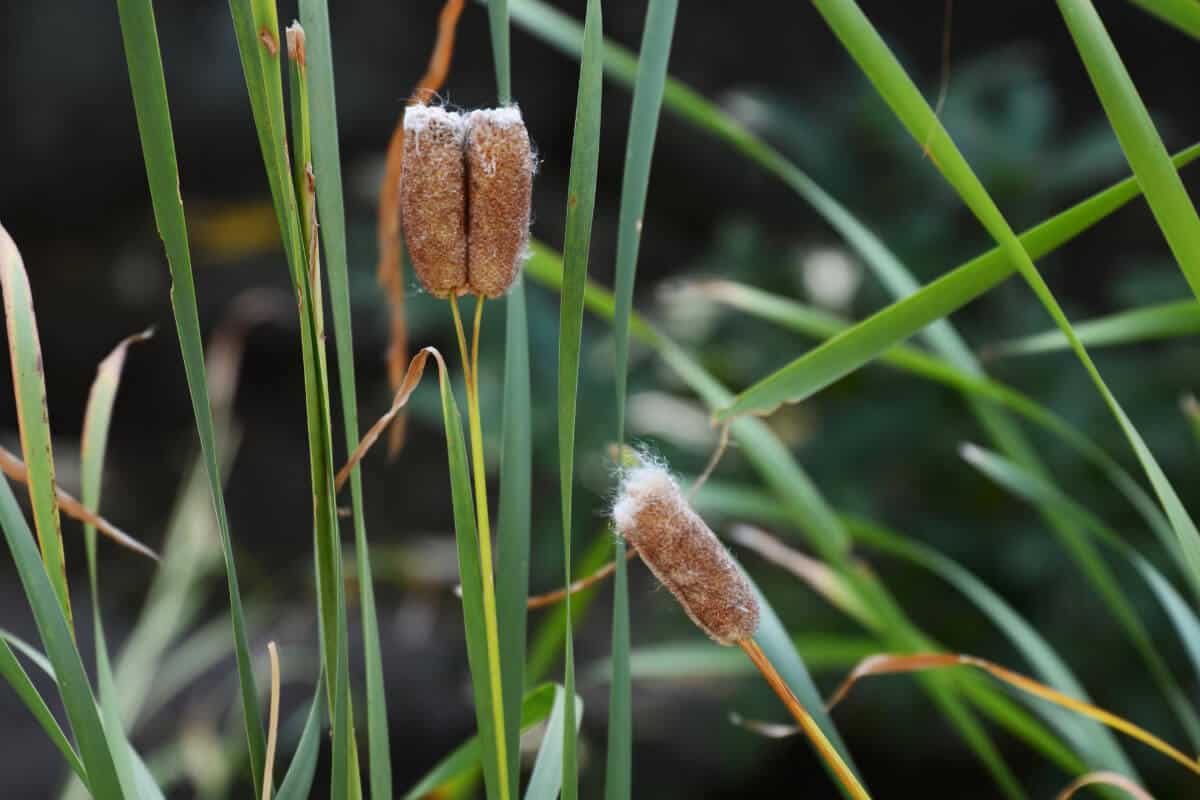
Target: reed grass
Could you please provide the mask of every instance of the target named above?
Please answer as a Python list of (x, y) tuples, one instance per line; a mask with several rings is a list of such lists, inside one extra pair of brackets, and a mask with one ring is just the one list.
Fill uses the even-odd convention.
[[(953, 392), (968, 408), (989, 446), (964, 445), (960, 456), (983, 478), (1035, 509), (1102, 604), (1194, 750), (1200, 749), (1200, 717), (1147, 620), (1147, 608), (1166, 620), (1196, 679), (1200, 679), (1200, 533), (1174, 484), (1092, 357), (1093, 349), (1188, 337), (1200, 329), (1194, 297), (1125, 310), (1083, 322), (1071, 321), (1037, 263), (1143, 196), (1179, 273), (1200, 297), (1200, 219), (1179, 175), (1200, 145), (1170, 155), (1092, 0), (1058, 0), (1062, 20), (1133, 174), (1018, 234), (908, 71), (855, 0), (812, 0), (818, 14), (914, 142), (907, 158), (929, 160), (996, 245), (923, 286), (879, 234), (783, 153), (667, 72), (679, 2), (648, 0), (637, 54), (605, 40), (601, 0), (589, 0), (581, 22), (538, 0), (489, 0), (487, 11), (498, 107), (521, 100), (526, 88), (512, 82), (510, 21), (579, 61), (571, 152), (542, 154), (570, 164), (561, 253), (539, 243), (506, 294), (489, 284), (468, 312), (451, 292), (444, 327), (456, 333), (466, 406), (465, 425), (446, 358), (430, 346), (408, 359), (403, 327), (399, 208), (403, 123), (392, 143), (381, 207), (380, 260), (392, 310), (392, 408), (362, 435), (359, 424), (348, 243), (333, 62), (330, 10), (324, 0), (299, 0), (300, 21), (283, 30), (274, 0), (230, 0), (231, 21), (296, 309), (303, 371), (318, 650), (313, 667), (274, 646), (255, 652), (222, 480), (239, 440), (230, 405), (245, 327), (275, 315), (261, 307), (210, 341), (206, 363), (164, 71), (151, 0), (116, 0), (152, 206), (170, 268), (174, 319), (200, 447), (142, 614), (126, 644), (109, 652), (97, 531), (143, 555), (158, 556), (100, 514), (108, 432), (127, 355), (148, 333), (124, 339), (100, 366), (84, 416), (81, 501), (57, 485), (37, 315), (19, 245), (0, 227), (0, 272), (21, 454), (3, 454), (4, 472), (28, 491), (32, 528), (7, 481), (0, 488), (0, 525), (39, 633), (35, 644), (0, 631), (0, 673), (71, 771), (67, 795), (152, 800), (166, 795), (181, 743), (134, 747), (147, 718), (224, 657), (236, 662), (238, 736), (228, 744), (227, 771), (243, 770), (255, 798), (392, 798), (401, 739), (390, 732), (384, 676), (409, 665), (385, 665), (362, 478), (366, 452), (400, 421), (432, 359), (438, 389), (476, 734), (435, 765), (402, 796), (466, 796), (482, 785), (488, 800), (573, 800), (583, 793), (618, 800), (635, 796), (638, 730), (633, 681), (745, 676), (755, 667), (798, 724), (844, 797), (887, 796), (887, 776), (863, 775), (829, 710), (860, 677), (917, 672), (920, 689), (981, 765), (980, 793), (1026, 798), (1030, 789), (997, 739), (1015, 735), (1063, 773), (1064, 797), (1090, 785), (1145, 792), (1143, 780), (1114, 730), (1150, 746), (1193, 774), (1200, 768), (1184, 748), (1099, 705), (1054, 645), (982, 578), (946, 554), (872, 518), (842, 512), (765, 418), (876, 362)], [(663, 111), (724, 146), (726, 157), (778, 179), (846, 241), (892, 300), (857, 322), (730, 279), (704, 281), (667, 295), (665, 303), (710, 303), (820, 342), (736, 393), (635, 308), (638, 269), (657, 136)], [(579, 401), (588, 310), (611, 326), (615, 453), (625, 453), (632, 346), (645, 346), (719, 422), (755, 478), (753, 486), (700, 477), (693, 503), (715, 528), (768, 562), (748, 573), (689, 508), (670, 518), (707, 532), (697, 558), (757, 605), (730, 637), (686, 590), (691, 564), (664, 579), (706, 631), (750, 657), (731, 659), (691, 641), (633, 646), (638, 622), (628, 584), (638, 561), (607, 525), (578, 553), (580, 458)], [(531, 598), (530, 563), (535, 534), (530, 299), (558, 303), (556, 423), (559, 519), (548, 533), (562, 552), (562, 586)], [(913, 565), (991, 624), (1036, 678), (945, 645), (917, 624), (894, 588), (858, 560), (864, 549)], [(1141, 467), (1136, 477), (1102, 446), (1103, 432), (1084, 431), (1037, 398), (988, 373), (999, 359), (1070, 350)], [(614, 290), (610, 293), (589, 277), (599, 174), (605, 79), (632, 89), (618, 213)], [(1027, 336), (971, 344), (947, 317), (1018, 274), (1055, 327)], [(1156, 553), (1146, 553), (1061, 485), (1044, 457), (1051, 441), (1100, 472), (1155, 537)], [(481, 368), (485, 307), (505, 316), (498, 505), (493, 527)], [(852, 633), (788, 630), (756, 579), (781, 567), (844, 618)], [(60, 511), (83, 520), (96, 676), (90, 679), (71, 603)], [(598, 592), (612, 590), (609, 655), (577, 669), (574, 641)], [(603, 769), (581, 760), (582, 685), (608, 681), (608, 706), (588, 714), (607, 721)], [(413, 97), (439, 89), (449, 76), (458, 18), (479, 10), (448, 0), (429, 68)], [(185, 632), (200, 616), (201, 581), (220, 563), (227, 587), (230, 630)], [(1180, 0), (1133, 0), (1133, 4), (1192, 37), (1200, 36), (1200, 13)], [(357, 598), (346, 581), (337, 497), (348, 484)], [(307, 683), (312, 696), (290, 724), (279, 697), (289, 678)], [(846, 669), (858, 663), (827, 707), (810, 672)], [(545, 728), (530, 773), (522, 775), (521, 737), (539, 723)], [(216, 533), (220, 560), (186, 529), (200, 515)], [(267, 726), (254, 657), (270, 655)], [(787, 735), (777, 724), (741, 720), (745, 734)], [(362, 653), (352, 651), (350, 607), (358, 602)], [(47, 700), (26, 665), (47, 674), (59, 698)], [(336, 390), (327, 346), (326, 314), (332, 322)], [(638, 551), (662, 578), (661, 554)], [(322, 762), (328, 765), (329, 786), (315, 786)], [(995, 679), (1041, 701), (1015, 698)], [(365, 665), (361, 694), (350, 667)], [(1135, 602), (1133, 585), (1155, 604)]]

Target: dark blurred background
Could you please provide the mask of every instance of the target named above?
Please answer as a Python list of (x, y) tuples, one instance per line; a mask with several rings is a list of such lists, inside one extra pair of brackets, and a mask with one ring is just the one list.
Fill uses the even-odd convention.
[[(151, 214), (114, 3), (97, 0), (0, 4), (0, 219), (22, 249), (38, 312), (61, 483), (78, 492), (78, 445), (84, 401), (98, 362), (122, 336), (154, 324), (159, 336), (131, 351), (113, 423), (103, 513), (151, 545), (159, 545), (196, 446), (194, 427), (169, 304), (167, 268)], [(770, 420), (836, 507), (869, 515), (961, 560), (1027, 615), (1067, 659), (1097, 700), (1177, 742), (1183, 738), (1136, 658), (1036, 515), (961, 466), (958, 443), (982, 437), (958, 395), (872, 367)], [(884, 107), (809, 4), (684, 2), (679, 14), (670, 71), (777, 146), (876, 232), (923, 282), (989, 247), (987, 237)], [(728, 276), (861, 318), (889, 297), (804, 201), (731, 150), (665, 112), (658, 138), (640, 259), (638, 305), (731, 387), (742, 387), (801, 353), (811, 342), (661, 289), (689, 276)], [(1127, 174), (1123, 160), (1054, 3), (954, 3), (944, 122), (1015, 227), (1023, 228)], [(434, 389), (418, 391), (407, 449), (395, 465), (373, 453), (364, 469), (368, 530), (374, 549), (397, 789), (406, 788), (473, 729), (454, 569), (444, 448)], [(226, 3), (212, 0), (156, 4), (204, 326), (215, 328), (242, 291), (288, 285)], [(293, 669), (284, 704), (299, 709), (311, 688), (315, 631), (302, 373), (293, 315), (250, 331), (235, 409), (242, 434), (227, 493), (243, 588), (255, 610), (254, 646), (275, 638)], [(440, 2), (331, 2), (362, 420), (374, 420), (389, 404), (383, 361), (387, 315), (375, 281), (375, 205), (387, 140), (429, 55)], [(649, 680), (635, 685), (635, 795), (654, 798), (768, 796), (802, 786), (816, 797), (835, 792), (803, 743), (761, 740), (726, 723), (728, 710), (782, 720), (783, 712), (757, 680)], [(869, 784), (882, 796), (994, 797), (999, 791), (910, 678), (866, 686), (837, 716)], [(1073, 320), (1189, 294), (1148, 211), (1139, 200), (1039, 265)], [(1196, 345), (1184, 340), (1097, 353), (1097, 362), (1185, 499), (1197, 489), (1195, 446), (1177, 404), (1195, 382)], [(560, 246), (578, 64), (518, 28), (512, 34), (513, 88), (542, 159), (534, 196), (534, 236)], [(1096, 2), (1171, 150), (1196, 140), (1195, 43), (1123, 1)], [(536, 444), (533, 592), (551, 589), (561, 574), (554, 425), (557, 296), (535, 286), (530, 291)], [(228, 660), (221, 659), (134, 737), (139, 746), (186, 739), (178, 796), (246, 796), (248, 788), (202, 753), (238, 724), (211, 709), (232, 701)], [(646, 352), (634, 351), (630, 425), (685, 473), (700, 471), (715, 441), (700, 404)], [(577, 552), (596, 540), (610, 487), (603, 452), (612, 428), (611, 342), (607, 326), (587, 321), (581, 388)], [(1001, 636), (936, 579), (880, 558), (874, 566), (916, 621), (953, 648), (1019, 664)], [(999, 361), (993, 372), (1059, 411), (1131, 467), (1125, 442), (1073, 357), (1057, 355)], [(931, 100), (941, 83), (945, 0), (861, 3)], [(8, 689), (0, 690), (5, 730), (0, 766), (4, 797), (50, 797), (64, 781), (64, 765)], [(607, 83), (591, 276), (610, 285), (630, 93)], [(973, 347), (1051, 326), (1025, 286), (1014, 279), (954, 317)], [(444, 98), (465, 108), (495, 103), (486, 12), (468, 4)], [(102, 597), (109, 634), (118, 646), (138, 615), (153, 571), (144, 560), (101, 544)], [(793, 632), (854, 633), (854, 625), (778, 570), (745, 553), (743, 557)], [(1057, 443), (1033, 436), (1060, 483), (1153, 554), (1152, 540), (1093, 472)], [(634, 645), (701, 639), (640, 566), (632, 569)], [(583, 681), (584, 796), (601, 796), (607, 689), (602, 681)], [(454, 352), (448, 312), (409, 281), (411, 341)], [(1000, 747), (1034, 796), (1048, 796), (1068, 779), (1000, 731)], [(488, 434), (497, 434), (503, 314), (492, 313), (483, 346)], [(8, 558), (0, 559), (0, 623), (32, 640), (35, 630)], [(608, 654), (608, 590), (577, 631), (581, 671)], [(645, 2), (608, 2), (603, 13), (606, 35), (631, 48), (639, 42)], [(1129, 587), (1177, 674), (1195, 689), (1171, 632), (1144, 590)], [(83, 551), (75, 523), (66, 523), (68, 563), (79, 609), (87, 606)], [(226, 619), (224, 579), (215, 571), (203, 582), (201, 622)], [(1128, 747), (1153, 786), (1179, 779), (1172, 766)], [(15, 408), (0, 391), (0, 440), (16, 441)], [(755, 478), (734, 450), (717, 475), (751, 484)], [(582, 18), (583, 0), (556, 0), (556, 7)], [(826, 691), (841, 677), (841, 668), (817, 674)]]

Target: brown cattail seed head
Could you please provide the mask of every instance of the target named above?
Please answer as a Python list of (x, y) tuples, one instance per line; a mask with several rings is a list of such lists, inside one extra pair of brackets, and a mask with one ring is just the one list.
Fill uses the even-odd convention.
[(417, 277), (429, 293), (439, 298), (465, 293), (468, 286), (466, 220), (467, 202), (463, 150), (467, 119), (459, 113), (429, 105), (414, 105), (407, 107), (404, 118), (404, 146), (400, 192), (400, 217), (409, 253)]
[(503, 295), (513, 283), (525, 258), (529, 232), (531, 195), (534, 164), (529, 138), (519, 108), (515, 106), (475, 111), (468, 116), (466, 146), (469, 207), (468, 212), (468, 276), (471, 292), (493, 298)]
[(671, 475), (661, 466), (648, 464), (626, 472), (612, 515), (617, 532), (640, 551), (641, 558), (667, 589), (673, 594), (696, 624), (718, 643), (729, 646), (753, 636), (759, 624), (759, 609), (754, 590), (709, 527), (690, 507)]

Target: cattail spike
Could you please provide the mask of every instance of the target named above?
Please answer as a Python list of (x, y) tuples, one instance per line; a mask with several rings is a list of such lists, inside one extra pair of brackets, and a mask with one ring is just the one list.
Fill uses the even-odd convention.
[(759, 608), (754, 591), (713, 532), (688, 504), (672, 476), (662, 466), (647, 464), (626, 472), (612, 516), (617, 531), (638, 549), (644, 562), (680, 603), (693, 621), (715, 641), (724, 645), (736, 644), (752, 637), (759, 624)]
[(513, 283), (526, 254), (529, 231), (532, 180), (534, 164), (529, 137), (518, 106), (473, 111), (468, 117), (466, 141), (467, 190), (469, 199), (468, 222), (468, 268), (470, 288), (474, 293), (492, 298), (502, 296)]
[(467, 119), (461, 114), (437, 106), (413, 105), (406, 109), (404, 120), (405, 137), (400, 190), (400, 215), (405, 238), (416, 275), (427, 291), (438, 298), (465, 293), (468, 289), (466, 220), (467, 204), (463, 151)]

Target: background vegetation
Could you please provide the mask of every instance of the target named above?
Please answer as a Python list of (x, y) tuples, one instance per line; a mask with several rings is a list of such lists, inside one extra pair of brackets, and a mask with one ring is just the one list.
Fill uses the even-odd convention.
[[(964, 204), (949, 146), (911, 106), (907, 131), (822, 18), (852, 4), (828, 2), (733, 12), (718, 4), (682, 4), (671, 49), (669, 84), (644, 211), (634, 307), (669, 342), (633, 333), (624, 428), (690, 477), (700, 473), (717, 443), (709, 408), (728, 404), (680, 369), (681, 352), (731, 390), (742, 390), (796, 359), (848, 320), (862, 320), (909, 291), (903, 274), (883, 272), (861, 230), (870, 231), (920, 285), (994, 247), (1003, 222), (1020, 232), (1127, 177), (1132, 161), (1152, 202), (1137, 198), (1050, 254), (1030, 253), (1072, 323), (1147, 307), (1101, 337), (1076, 324), (1105, 381), (1188, 507), (1198, 447), (1192, 368), (1200, 319), (1189, 286), (1195, 213), (1163, 174), (1153, 141), (1137, 140), (1137, 109), (1096, 93), (1105, 53), (1077, 44), (1063, 15), (1091, 3), (972, 4), (925, 0), (917, 4), (861, 3), (1005, 218), (982, 227)], [(763, 471), (762, 449), (736, 439), (698, 505), (722, 535), (751, 520), (838, 570), (864, 562), (921, 634), (952, 651), (980, 655), (1051, 682), (1053, 672), (945, 558), (965, 568), (1023, 617), (1095, 702), (1195, 753), (1196, 642), (1145, 576), (1156, 569), (1195, 607), (1185, 523), (1133, 507), (1109, 479), (1120, 468), (1158, 497), (1093, 380), (1062, 342), (1039, 354), (1009, 353), (1015, 339), (1055, 328), (1044, 306), (1017, 275), (951, 317), (965, 348), (944, 330), (909, 343), (955, 367), (949, 388), (916, 367), (867, 366), (767, 418), (768, 430), (796, 464)], [(160, 567), (100, 540), (100, 596), (121, 708), (135, 746), (178, 796), (245, 796), (252, 791), (229, 628), (229, 603), (168, 292), (170, 274), (154, 227), (116, 4), (79, 0), (61, 7), (10, 3), (0, 10), (0, 102), (13, 112), (0, 119), (0, 220), (21, 249), (36, 308), (59, 484), (87, 501), (88, 460), (80, 456), (84, 411), (96, 366), (122, 337), (154, 324), (156, 337), (129, 350), (104, 457), (103, 515), (164, 554)], [(251, 655), (265, 668), (266, 641), (277, 641), (283, 662), (281, 754), (295, 750), (322, 658), (310, 555), (313, 515), (304, 365), (285, 246), (266, 181), (228, 4), (156, 7), (202, 329), (210, 350), (211, 393)], [(413, 398), (408, 445), (395, 465), (373, 452), (362, 469), (394, 784), (403, 794), (474, 730), (446, 459), (442, 406), (431, 372)], [(895, 677), (860, 686), (833, 719), (876, 796), (1051, 796), (1085, 768), (1129, 766), (1160, 797), (1183, 796), (1196, 777), (1142, 746), (1027, 713), (980, 679)], [(835, 793), (817, 759), (798, 739), (770, 740), (728, 723), (728, 714), (783, 721), (783, 710), (741, 657), (706, 642), (638, 564), (629, 569), (634, 793), (639, 797), (758, 796), (808, 785)], [(385, 303), (375, 281), (375, 206), (387, 139), (429, 55), (440, 4), (339, 2), (330, 9), (359, 418), (367, 423), (387, 409)], [(534, 196), (534, 238), (562, 250), (579, 81), (578, 32), (533, 0), (512, 0), (511, 84), (541, 158)], [(563, 546), (559, 483), (559, 296), (557, 255), (538, 249), (527, 281), (532, 465), (531, 592), (561, 586)], [(1095, 3), (1166, 148), (1175, 153), (1197, 138), (1191, 75), (1200, 13), (1190, 2)], [(607, 447), (616, 437), (613, 327), (598, 315), (583, 317), (570, 540), (579, 575), (610, 557), (603, 517), (613, 489)], [(860, 657), (879, 650), (922, 649), (893, 621), (880, 632), (749, 550), (734, 545), (826, 695)], [(582, 797), (602, 796), (608, 784), (611, 586), (576, 600), (575, 682), (584, 707), (578, 749)], [(634, 66), (612, 59), (599, 120), (598, 182), (587, 274), (602, 288), (615, 285)], [(12, 691), (3, 691), (5, 796), (49, 797), (65, 786), (65, 763)], [(467, 6), (444, 98), (465, 108), (495, 104), (498, 90), (487, 11)], [(484, 321), (480, 386), (496, 514), (506, 323), (499, 303)], [(964, 364), (977, 359), (991, 377), (1035, 400), (1043, 425), (995, 421), (996, 408), (963, 391)], [(79, 650), (96, 676), (84, 540), (66, 519), (63, 535)], [(448, 310), (407, 282), (410, 341), (456, 353)], [(362, 626), (352, 580), (345, 628), (361, 757), (368, 751)], [(1, 625), (31, 643), (39, 637), (14, 566), (0, 565)], [(631, 51), (641, 44), (647, 4), (604, 4), (603, 34)], [(558, 641), (538, 638), (551, 612), (532, 613), (528, 672), (563, 680)], [(1019, 454), (1023, 440), (1043, 466), (1034, 476), (987, 457), (963, 460), (962, 442)], [(814, 531), (829, 523), (855, 536), (854, 562), (839, 563)], [(331, 344), (332, 453), (344, 460), (342, 405)], [(780, 483), (807, 473), (824, 502), (803, 504)], [(6, 391), (0, 401), (8, 448), (17, 452), (16, 408)], [(321, 747), (315, 796), (323, 796), (337, 759)], [(1049, 732), (1038, 746), (1011, 731), (1023, 718)], [(1082, 434), (1073, 444), (1044, 424), (1048, 410)], [(346, 522), (344, 569), (355, 576), (354, 530)], [(54, 685), (23, 661), (56, 714)], [(1109, 530), (1130, 548), (1097, 545), (1090, 529)], [(581, 23), (584, 2), (554, 5)], [(281, 4), (280, 21), (312, 12)], [(757, 298), (713, 278), (763, 289)]]

